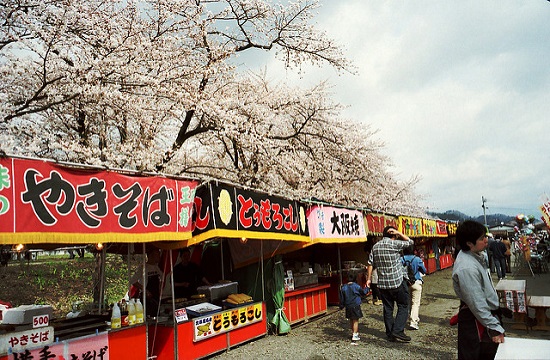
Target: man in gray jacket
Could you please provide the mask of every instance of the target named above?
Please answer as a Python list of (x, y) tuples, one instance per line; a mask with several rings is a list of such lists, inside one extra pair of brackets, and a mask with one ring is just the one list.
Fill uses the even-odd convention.
[(456, 233), (457, 249), (456, 259), (454, 264), (452, 277), (454, 290), (461, 301), (458, 317), (458, 359), (494, 359), (499, 344), (504, 342), (504, 329), (496, 315), (499, 309), (499, 299), (491, 278), (486, 270), (487, 266), (482, 253), (488, 245), (486, 230), (485, 226), (477, 222), (468, 220), (459, 226)]

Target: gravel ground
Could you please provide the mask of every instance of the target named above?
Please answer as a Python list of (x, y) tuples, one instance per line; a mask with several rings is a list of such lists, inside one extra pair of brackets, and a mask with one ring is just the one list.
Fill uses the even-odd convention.
[(212, 357), (211, 359), (361, 359), (457, 359), (456, 342), (458, 328), (449, 326), (449, 318), (458, 310), (458, 302), (451, 285), (451, 269), (446, 269), (430, 275), (425, 278), (420, 314), (421, 321), (419, 330), (409, 330), (405, 332), (412, 337), (411, 343), (390, 342), (386, 340), (382, 314), (382, 306), (363, 303), (362, 308), (364, 316), (360, 321), (359, 331), (361, 339), (356, 346), (350, 342), (351, 334), (348, 321), (344, 318), (344, 311), (331, 306), (328, 314), (300, 325), (294, 325), (288, 335), (268, 335)]
[[(381, 306), (363, 303), (362, 308), (364, 316), (360, 321), (359, 331), (361, 339), (357, 345), (351, 345), (351, 334), (348, 321), (344, 317), (344, 311), (330, 306), (328, 314), (298, 325), (294, 325), (288, 335), (268, 335), (212, 357), (211, 359), (305, 359), (310, 360), (333, 359), (456, 359), (457, 326), (449, 326), (449, 318), (458, 311), (459, 302), (452, 288), (452, 267), (426, 276), (424, 285), (420, 311), (420, 329), (416, 331), (407, 329), (406, 333), (413, 338), (410, 343), (394, 343), (386, 341)], [(526, 280), (527, 295), (550, 295), (550, 272), (533, 275), (525, 268), (507, 275), (507, 279)], [(550, 340), (550, 331), (536, 331), (513, 328), (512, 319), (503, 319), (507, 337), (543, 339)], [(529, 309), (529, 317), (534, 318), (533, 309)], [(498, 281), (494, 273), (493, 280), (496, 286)]]

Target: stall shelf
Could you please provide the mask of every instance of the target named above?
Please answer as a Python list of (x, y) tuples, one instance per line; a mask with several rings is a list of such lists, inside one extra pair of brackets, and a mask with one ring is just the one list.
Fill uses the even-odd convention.
[[(172, 322), (160, 323), (149, 328), (150, 353), (158, 360), (172, 360), (176, 358), (174, 347), (174, 335), (177, 330), (177, 359), (194, 359), (203, 358), (257, 338), (267, 335), (267, 326), (265, 312), (265, 303), (246, 304), (243, 308), (227, 309), (216, 313), (182, 322), (176, 325), (176, 330)], [(219, 322), (221, 328), (225, 325), (226, 314), (229, 323), (233, 314), (244, 311), (248, 312), (253, 309), (261, 309), (261, 313), (255, 312), (256, 319), (237, 326), (227, 331), (219, 328), (214, 329), (213, 323)], [(201, 331), (197, 332), (197, 328), (205, 324), (207, 322), (211, 323), (209, 330), (205, 332)], [(238, 318), (242, 322), (243, 318)]]
[(329, 284), (322, 284), (310, 286), (293, 291), (285, 292), (285, 297), (283, 310), (290, 324), (292, 324), (303, 321), (308, 321), (310, 318), (324, 314), (327, 312), (327, 290), (332, 286)]

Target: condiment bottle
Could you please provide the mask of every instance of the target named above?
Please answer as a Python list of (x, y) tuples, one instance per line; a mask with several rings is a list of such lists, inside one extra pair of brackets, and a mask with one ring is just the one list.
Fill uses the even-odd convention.
[(121, 326), (124, 327), (125, 327), (129, 325), (128, 318), (128, 310), (126, 302), (124, 298), (121, 302), (121, 308), (120, 306), (121, 312)]
[(127, 306), (128, 310), (128, 322), (129, 326), (135, 325), (136, 323), (136, 311), (134, 301), (133, 299), (130, 299)]
[(112, 309), (111, 323), (111, 327), (112, 329), (121, 328), (121, 313), (120, 308), (119, 308), (117, 303), (115, 302)]
[(136, 323), (139, 324), (144, 322), (144, 319), (143, 306), (139, 298), (138, 298), (135, 303), (136, 315)]

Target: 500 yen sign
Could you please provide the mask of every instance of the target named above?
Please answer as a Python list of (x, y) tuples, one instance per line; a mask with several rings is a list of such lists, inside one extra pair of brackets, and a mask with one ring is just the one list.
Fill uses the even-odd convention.
[(43, 315), (35, 316), (33, 318), (33, 328), (37, 328), (47, 326), (49, 325), (49, 315), (47, 314)]

